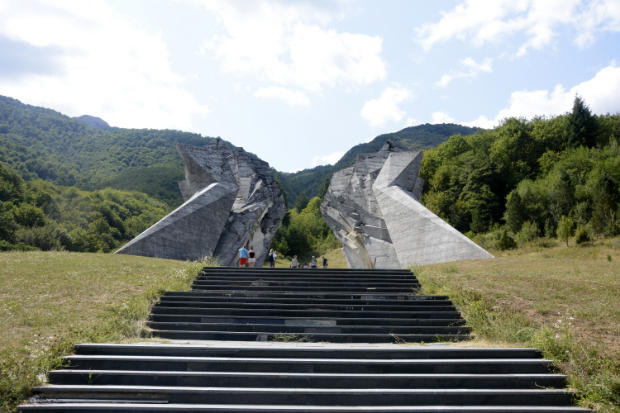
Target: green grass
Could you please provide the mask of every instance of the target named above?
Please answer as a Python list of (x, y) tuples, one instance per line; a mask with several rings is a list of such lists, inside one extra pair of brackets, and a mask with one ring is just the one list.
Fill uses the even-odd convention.
[(32, 387), (45, 382), (48, 371), (61, 366), (61, 357), (72, 352), (74, 344), (82, 342), (118, 342), (151, 336), (145, 322), (150, 307), (165, 290), (188, 290), (201, 267), (210, 263), (195, 263), (121, 255), (56, 252), (0, 252), (0, 411), (11, 411), (30, 394)]
[(541, 248), (539, 242), (508, 252), (491, 251), (496, 259), (463, 261), (456, 263), (413, 267), (421, 283), (423, 294), (448, 294), (473, 330), (474, 340), (458, 345), (471, 346), (497, 346), (536, 347), (541, 349), (545, 357), (555, 360), (557, 371), (567, 375), (570, 389), (575, 392), (577, 404), (602, 412), (620, 412), (620, 306), (617, 301), (620, 294), (620, 243), (617, 239), (598, 241), (580, 246), (560, 244), (550, 248)]

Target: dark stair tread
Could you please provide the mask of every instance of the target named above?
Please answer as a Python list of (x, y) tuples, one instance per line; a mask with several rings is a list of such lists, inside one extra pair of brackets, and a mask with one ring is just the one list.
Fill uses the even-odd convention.
[[(452, 305), (418, 305), (417, 303), (409, 305), (399, 305), (391, 304), (383, 305), (374, 303), (370, 304), (331, 304), (312, 303), (308, 304), (270, 303), (243, 303), (226, 301), (220, 302), (198, 301), (172, 301), (166, 300), (156, 305), (159, 306), (169, 307), (171, 303), (178, 304), (184, 304), (188, 307), (195, 305), (232, 306), (220, 308), (236, 308), (233, 306), (238, 306), (263, 307), (276, 309), (280, 308), (285, 309), (289, 309), (297, 307), (326, 308), (339, 308), (341, 307), (358, 309), (371, 308), (396, 308), (402, 310), (409, 310), (412, 308), (434, 308), (449, 309), (456, 312), (456, 308)], [(307, 308), (301, 308), (305, 310)]]
[(349, 359), (345, 358), (341, 359), (325, 358), (267, 358), (245, 357), (213, 357), (155, 356), (151, 355), (145, 356), (127, 355), (129, 356), (117, 355), (70, 355), (62, 358), (69, 360), (88, 360), (147, 361), (184, 362), (216, 362), (239, 363), (269, 363), (274, 364), (293, 363), (300, 364), (304, 363), (347, 364), (357, 365), (416, 364), (428, 364), (432, 365), (443, 364), (522, 364), (549, 365), (553, 364), (553, 360), (543, 359), (521, 359), (517, 358), (495, 359), (480, 358), (476, 359), (387, 359)]
[(463, 394), (469, 393), (482, 394), (519, 394), (523, 396), (549, 394), (572, 394), (564, 389), (344, 389), (322, 388), (278, 388), (214, 387), (168, 386), (148, 386), (106, 385), (102, 386), (85, 384), (86, 385), (50, 385), (34, 387), (34, 392), (75, 391), (98, 392), (127, 392), (154, 393), (189, 391), (212, 392), (258, 393), (290, 393), (355, 394), (363, 394), (370, 393), (383, 394), (387, 393), (392, 394)]
[(231, 404), (227, 405), (215, 404), (136, 404), (82, 403), (62, 403), (57, 404), (38, 404), (22, 405), (18, 407), (18, 411), (48, 411), (54, 413), (68, 411), (99, 411), (106, 413), (125, 411), (137, 413), (148, 412), (200, 412), (211, 413), (215, 412), (238, 413), (250, 412), (271, 413), (290, 413), (309, 412), (332, 413), (357, 413), (362, 411), (381, 413), (462, 413), (482, 412), (489, 413), (587, 413), (591, 410), (569, 406), (419, 406), (323, 406), (301, 405), (255, 405)]
[[(182, 344), (149, 345), (139, 344), (109, 344), (83, 343), (75, 346), (78, 353), (91, 352), (101, 356), (106, 352), (116, 354), (121, 352), (128, 356), (135, 355), (135, 352), (147, 352), (151, 355), (158, 355), (152, 353), (162, 353), (167, 356), (180, 352), (185, 354), (192, 352), (192, 356), (214, 354), (220, 357), (227, 353), (226, 357), (267, 358), (281, 357), (288, 358), (338, 358), (391, 359), (436, 359), (440, 358), (455, 359), (523, 359), (538, 360), (542, 359), (540, 351), (534, 348), (472, 348), (417, 346), (408, 347), (392, 346), (395, 348), (375, 347), (317, 347), (313, 345), (308, 347), (268, 347), (228, 346), (224, 347)], [(323, 355), (318, 357), (312, 355)]]
[(374, 379), (415, 378), (438, 379), (503, 379), (548, 379), (552, 378), (567, 379), (566, 375), (550, 373), (546, 374), (542, 373), (518, 374), (474, 374), (452, 373), (308, 373), (286, 372), (247, 372), (225, 371), (169, 371), (163, 370), (159, 371), (139, 370), (91, 370), (66, 369), (62, 370), (53, 370), (48, 373), (53, 374), (70, 375), (68, 374), (103, 375), (145, 375), (149, 374), (153, 375), (182, 376), (188, 375), (195, 376), (210, 376), (259, 377), (265, 376), (272, 377), (317, 377), (367, 379)]

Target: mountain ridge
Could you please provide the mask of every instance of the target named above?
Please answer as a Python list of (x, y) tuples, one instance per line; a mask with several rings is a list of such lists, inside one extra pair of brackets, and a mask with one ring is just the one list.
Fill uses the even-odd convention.
[[(86, 190), (109, 188), (142, 192), (175, 208), (183, 202), (177, 183), (183, 179), (183, 164), (175, 149), (176, 142), (199, 146), (207, 144), (213, 137), (173, 130), (129, 129), (114, 127), (92, 127), (85, 120), (99, 120), (107, 125), (102, 119), (86, 115), (76, 118), (72, 118), (54, 110), (25, 104), (16, 99), (0, 96), (0, 160), (16, 171), (26, 180), (43, 179), (58, 185), (73, 186)], [(304, 192), (310, 197), (317, 196), (326, 178), (335, 172), (353, 164), (358, 154), (377, 152), (387, 139), (391, 139), (404, 148), (410, 150), (428, 149), (445, 141), (453, 134), (469, 135), (476, 132), (475, 128), (452, 124), (431, 125), (425, 124), (378, 136), (369, 142), (353, 146), (335, 165), (322, 165), (294, 173), (276, 172), (289, 198), (289, 203), (294, 203), (298, 195)]]
[(481, 129), (455, 124), (427, 124), (408, 127), (398, 131), (379, 135), (370, 141), (356, 145), (347, 151), (340, 160), (333, 165), (322, 165), (292, 173), (277, 172), (281, 181), (288, 194), (289, 203), (294, 203), (297, 197), (303, 192), (310, 198), (318, 195), (321, 187), (326, 178), (338, 171), (353, 165), (358, 154), (378, 152), (388, 139), (396, 143), (404, 149), (412, 151), (430, 149), (448, 140), (450, 136), (457, 135), (468, 136), (477, 132)]

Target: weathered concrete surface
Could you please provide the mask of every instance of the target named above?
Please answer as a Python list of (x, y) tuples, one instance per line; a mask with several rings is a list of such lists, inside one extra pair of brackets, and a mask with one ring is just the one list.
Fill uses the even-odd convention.
[(126, 254), (175, 259), (194, 260), (211, 255), (218, 256), (222, 265), (233, 266), (238, 264), (238, 250), (245, 244), (252, 245), (257, 253), (256, 267), (262, 266), (272, 240), (286, 212), (284, 200), (267, 162), (252, 158), (241, 148), (227, 146), (219, 138), (202, 147), (177, 144), (177, 149), (185, 164), (185, 180), (178, 183), (185, 203), (116, 252)]
[(424, 181), (418, 177), (423, 153), (406, 151), (388, 140), (379, 153), (358, 155), (355, 165), (338, 172), (333, 177), (321, 209), (323, 217), (343, 246), (343, 252), (349, 268), (407, 268), (411, 263), (426, 264), (477, 258), (492, 258), (492, 256), (419, 203)]

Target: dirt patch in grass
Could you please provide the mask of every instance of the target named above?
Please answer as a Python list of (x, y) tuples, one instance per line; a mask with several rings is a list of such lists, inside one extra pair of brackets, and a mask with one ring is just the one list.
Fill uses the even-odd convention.
[(48, 370), (61, 366), (61, 357), (71, 352), (76, 342), (113, 342), (135, 337), (148, 337), (150, 333), (144, 324), (150, 307), (164, 290), (187, 290), (203, 264), (123, 255), (56, 252), (0, 252), (0, 411), (10, 411), (29, 394), (32, 387), (45, 381)]

